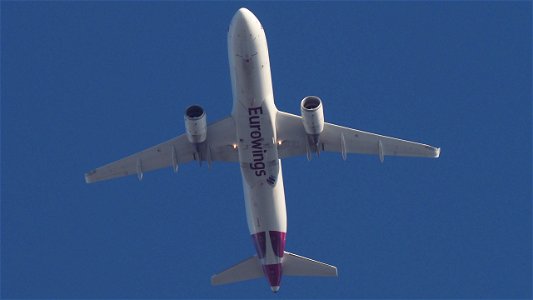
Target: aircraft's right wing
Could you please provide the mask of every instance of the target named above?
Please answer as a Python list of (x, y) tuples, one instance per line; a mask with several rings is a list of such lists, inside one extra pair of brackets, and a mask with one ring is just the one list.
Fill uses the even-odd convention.
[[(347, 153), (370, 154), (378, 155), (383, 162), (384, 156), (401, 156), (424, 157), (437, 158), (440, 154), (440, 148), (433, 147), (428, 145), (367, 132), (340, 126), (325, 122), (324, 129), (319, 138), (319, 146), (321, 151), (339, 152), (345, 159)], [(278, 154), (280, 158), (283, 158), (302, 155), (310, 155), (310, 150), (305, 130), (302, 121), (302, 117), (280, 111), (277, 115), (277, 139), (281, 141), (281, 145), (278, 146)]]
[(201, 146), (203, 150), (199, 157), (193, 144), (189, 142), (186, 133), (162, 143), (114, 162), (108, 164), (93, 170), (85, 174), (85, 179), (87, 183), (136, 174), (141, 179), (143, 173), (149, 171), (171, 166), (177, 169), (178, 165), (195, 160), (208, 162), (215, 161), (238, 162), (238, 152), (233, 146), (236, 142), (236, 137), (235, 122), (231, 116), (207, 126), (207, 142)]

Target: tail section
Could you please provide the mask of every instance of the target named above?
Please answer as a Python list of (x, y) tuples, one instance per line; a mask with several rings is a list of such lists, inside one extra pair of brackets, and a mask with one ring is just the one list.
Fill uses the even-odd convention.
[(229, 268), (221, 273), (211, 276), (211, 285), (221, 285), (226, 284), (258, 278), (264, 276), (261, 264), (257, 256), (253, 256)]
[[(262, 265), (257, 256), (253, 256), (229, 268), (221, 273), (211, 276), (211, 285), (220, 285), (259, 278), (265, 276), (272, 284), (272, 273), (279, 273), (289, 276), (312, 276), (333, 277), (337, 277), (337, 267), (330, 265), (285, 251), (281, 261), (281, 266), (277, 265)], [(275, 266), (281, 267), (281, 272), (271, 272), (270, 267)], [(277, 284), (272, 286), (274, 292), (279, 289), (279, 280), (282, 278), (278, 278)]]
[(330, 265), (285, 251), (282, 262), (283, 270), (282, 268), (283, 275), (292, 276), (319, 276), (334, 277), (338, 276), (337, 269), (335, 266)]

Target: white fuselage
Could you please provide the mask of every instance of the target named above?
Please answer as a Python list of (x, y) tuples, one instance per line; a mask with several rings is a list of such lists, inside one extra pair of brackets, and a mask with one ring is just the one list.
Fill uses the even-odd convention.
[(274, 103), (269, 57), (265, 33), (258, 19), (249, 11), (245, 9), (240, 9), (233, 18), (228, 33), (228, 50), (233, 96), (233, 104), (232, 115), (236, 123), (239, 157), (241, 168), (248, 226), (258, 253), (267, 276), (274, 271), (265, 269), (265, 265), (280, 265), (285, 243), (285, 234), (287, 229), (285, 199), (281, 166), (281, 162), (278, 156), (276, 134), (276, 116), (278, 111)]

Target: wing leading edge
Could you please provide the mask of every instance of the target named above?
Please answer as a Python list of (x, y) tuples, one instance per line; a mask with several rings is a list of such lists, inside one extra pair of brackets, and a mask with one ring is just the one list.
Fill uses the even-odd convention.
[[(387, 156), (401, 156), (422, 157), (437, 158), (440, 154), (440, 148), (433, 147), (425, 144), (419, 143), (362, 131), (325, 122), (324, 129), (320, 136), (319, 146), (321, 151), (337, 152), (342, 154), (343, 159), (349, 153), (378, 155), (381, 161)], [(309, 155), (310, 151), (306, 133), (302, 121), (302, 117), (284, 112), (279, 111), (277, 115), (277, 138), (282, 143), (278, 147), (278, 153), (281, 158), (303, 155)]]
[(87, 183), (91, 183), (99, 181), (131, 175), (136, 175), (141, 179), (144, 172), (146, 172), (167, 167), (173, 167), (176, 171), (179, 165), (193, 160), (210, 162), (215, 161), (238, 162), (238, 152), (233, 146), (236, 142), (236, 137), (235, 122), (231, 116), (207, 126), (207, 141), (201, 146), (199, 154), (194, 145), (189, 142), (186, 134), (184, 134), (152, 147), (119, 160), (95, 169), (85, 174), (85, 179)]

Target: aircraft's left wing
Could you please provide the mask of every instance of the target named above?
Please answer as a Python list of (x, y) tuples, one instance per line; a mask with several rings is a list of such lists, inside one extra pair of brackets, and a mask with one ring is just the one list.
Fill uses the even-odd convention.
[(236, 142), (236, 133), (234, 120), (231, 116), (207, 126), (207, 138), (206, 143), (202, 145), (200, 154), (197, 153), (194, 145), (189, 142), (186, 133), (162, 143), (114, 162), (108, 164), (93, 170), (85, 174), (85, 179), (87, 183), (125, 176), (132, 175), (136, 175), (141, 179), (144, 172), (172, 166), (177, 170), (178, 165), (189, 162), (194, 160), (211, 162), (212, 161), (219, 161), (234, 162), (238, 161), (238, 152), (233, 146)]
[[(347, 153), (370, 154), (378, 155), (382, 162), (385, 156), (401, 156), (424, 157), (437, 158), (440, 154), (440, 148), (433, 147), (428, 145), (367, 132), (340, 126), (325, 122), (324, 129), (319, 138), (319, 151), (340, 152), (345, 160)], [(277, 115), (277, 139), (282, 142), (278, 147), (278, 154), (280, 158), (284, 158), (301, 155), (306, 155), (310, 157), (311, 151), (303, 124), (302, 117), (280, 111)]]

